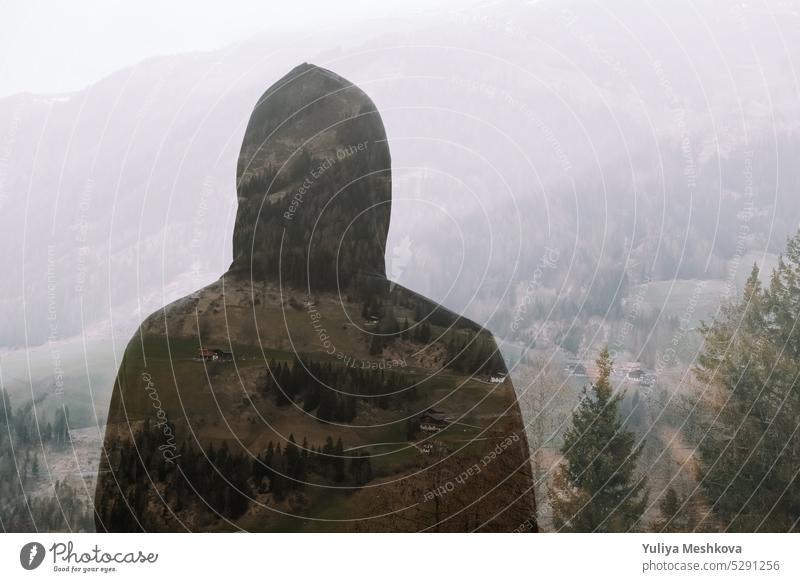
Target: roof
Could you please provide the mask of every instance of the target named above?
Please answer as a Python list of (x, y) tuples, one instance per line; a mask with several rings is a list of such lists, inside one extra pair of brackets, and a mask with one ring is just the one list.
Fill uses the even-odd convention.
[(444, 422), (446, 419), (446, 415), (444, 412), (438, 411), (434, 409), (428, 409), (419, 416), (422, 418), (426, 418), (426, 417), (439, 422)]

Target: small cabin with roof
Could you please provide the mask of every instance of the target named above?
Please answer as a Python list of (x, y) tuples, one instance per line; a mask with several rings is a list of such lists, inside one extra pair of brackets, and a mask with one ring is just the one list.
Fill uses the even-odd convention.
[(207, 361), (233, 361), (233, 354), (220, 349), (200, 348), (199, 351), (199, 356), (202, 360)]
[(437, 432), (448, 426), (449, 423), (444, 412), (431, 408), (421, 414), (419, 418), (419, 424), (420, 430), (427, 432)]

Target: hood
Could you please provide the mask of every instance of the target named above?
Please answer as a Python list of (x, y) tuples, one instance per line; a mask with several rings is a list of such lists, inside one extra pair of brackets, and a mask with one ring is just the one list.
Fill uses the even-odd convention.
[(231, 271), (256, 279), (279, 280), (285, 285), (308, 288), (312, 291), (352, 287), (365, 277), (385, 279), (384, 252), (391, 211), (391, 161), (383, 123), (372, 100), (358, 86), (327, 70), (308, 63), (295, 68), (268, 89), (256, 103), (245, 132), (237, 167), (238, 209), (233, 239), (234, 256)]

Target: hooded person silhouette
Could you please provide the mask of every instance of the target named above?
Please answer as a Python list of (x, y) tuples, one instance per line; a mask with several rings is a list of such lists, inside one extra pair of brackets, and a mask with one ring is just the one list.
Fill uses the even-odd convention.
[(492, 336), (486, 330), (386, 278), (384, 256), (391, 206), (391, 162), (384, 127), (374, 104), (358, 87), (326, 69), (303, 63), (268, 89), (257, 103), (245, 132), (237, 169), (238, 208), (230, 269), (216, 282), (155, 312), (145, 320), (126, 349), (113, 390), (95, 496), (97, 531), (536, 531), (535, 506), (527, 443), (514, 389)]

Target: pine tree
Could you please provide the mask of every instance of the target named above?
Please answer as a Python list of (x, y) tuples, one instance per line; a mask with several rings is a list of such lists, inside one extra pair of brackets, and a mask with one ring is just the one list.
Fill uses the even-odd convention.
[(342, 439), (338, 438), (333, 452), (334, 458), (333, 457), (334, 475), (334, 481), (339, 482), (343, 481), (345, 476), (345, 466), (344, 449)]
[(400, 330), (401, 336), (403, 340), (407, 340), (409, 336), (409, 326), (408, 319), (409, 318), (405, 317), (401, 326)]
[(797, 379), (800, 375), (800, 259), (800, 231), (787, 244), (786, 250), (772, 274), (768, 288), (764, 289), (760, 281), (758, 268), (754, 265), (740, 298), (724, 307), (711, 324), (701, 326), (704, 342), (696, 371), (706, 397), (697, 402), (696, 413), (687, 422), (684, 430), (689, 442), (695, 446), (700, 463), (700, 486), (715, 516), (727, 531), (793, 531), (800, 522), (800, 489), (797, 485), (797, 468), (800, 464), (800, 451), (797, 420), (800, 415)]
[(373, 335), (370, 341), (369, 354), (374, 356), (379, 355), (382, 353), (384, 345), (383, 336), (377, 335)]
[(677, 533), (694, 531), (696, 524), (691, 515), (691, 510), (685, 496), (681, 496), (670, 486), (658, 502), (659, 512), (659, 516), (653, 524), (651, 530), (655, 533)]
[(572, 426), (566, 433), (562, 450), (564, 460), (557, 470), (549, 494), (553, 509), (553, 526), (560, 531), (585, 532), (623, 532), (640, 529), (640, 521), (647, 502), (646, 480), (636, 474), (636, 462), (641, 452), (641, 446), (636, 446), (634, 433), (625, 430), (619, 412), (619, 404), (625, 394), (614, 393), (610, 381), (613, 363), (606, 347), (597, 360), (599, 376), (589, 392), (585, 389), (572, 416)]
[(415, 328), (414, 340), (420, 343), (427, 343), (431, 340), (432, 334), (431, 326), (426, 320), (420, 324), (418, 324)]

